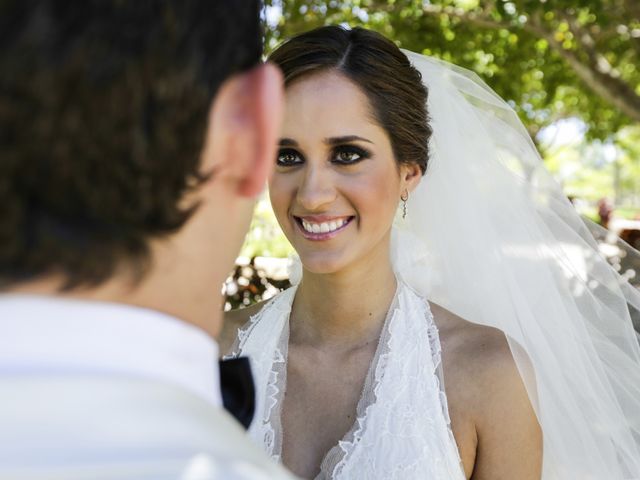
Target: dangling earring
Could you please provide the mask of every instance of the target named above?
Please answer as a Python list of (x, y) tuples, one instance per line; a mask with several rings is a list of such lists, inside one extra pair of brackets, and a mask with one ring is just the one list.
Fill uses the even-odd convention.
[(402, 207), (403, 209), (402, 218), (405, 219), (407, 214), (407, 201), (409, 197), (408, 191), (405, 188), (405, 190), (401, 196), (401, 199), (403, 203)]

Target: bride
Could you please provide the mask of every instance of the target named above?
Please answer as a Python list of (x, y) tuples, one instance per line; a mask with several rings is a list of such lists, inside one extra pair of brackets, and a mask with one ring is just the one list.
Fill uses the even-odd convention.
[(248, 433), (273, 456), (301, 477), (327, 479), (640, 479), (640, 351), (631, 325), (629, 308), (640, 308), (640, 295), (598, 255), (596, 242), (543, 167), (528, 134), (508, 105), (469, 72), (449, 64), (401, 50), (378, 33), (358, 28), (323, 27), (293, 38), (278, 48), (270, 58), (285, 72), (286, 111), (276, 169), (269, 186), (272, 205), (280, 225), (300, 258), (292, 275), (294, 286), (267, 302), (228, 314), (220, 342), (232, 356), (250, 356), (257, 390), (256, 416)]

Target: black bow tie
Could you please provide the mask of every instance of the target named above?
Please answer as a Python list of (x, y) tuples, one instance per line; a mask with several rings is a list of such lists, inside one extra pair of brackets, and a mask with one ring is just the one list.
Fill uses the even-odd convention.
[(234, 359), (223, 360), (219, 361), (220, 380), (223, 404), (224, 408), (232, 415), (247, 429), (248, 429), (254, 416), (255, 406), (255, 391), (251, 369), (249, 361), (247, 357), (234, 358)]

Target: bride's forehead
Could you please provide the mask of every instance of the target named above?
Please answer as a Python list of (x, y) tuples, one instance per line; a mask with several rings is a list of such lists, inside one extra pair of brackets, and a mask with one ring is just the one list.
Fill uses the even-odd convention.
[(329, 129), (339, 133), (345, 128), (359, 128), (366, 129), (379, 128), (375, 121), (371, 105), (365, 93), (352, 81), (343, 75), (334, 71), (328, 71), (313, 74), (296, 80), (286, 88), (286, 95), (284, 124), (285, 136), (291, 136), (295, 132), (308, 134), (317, 133), (324, 129)]
[(326, 71), (312, 74), (296, 80), (286, 88), (285, 94), (286, 102), (286, 114), (297, 114), (301, 109), (319, 111), (331, 111), (338, 108), (346, 113), (367, 115), (370, 107), (369, 100), (361, 88), (354, 82), (338, 72), (332, 71)]

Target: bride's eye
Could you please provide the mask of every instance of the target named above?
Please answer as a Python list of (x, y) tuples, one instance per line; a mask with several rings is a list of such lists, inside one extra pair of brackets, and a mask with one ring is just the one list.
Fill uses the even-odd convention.
[(300, 164), (303, 160), (298, 152), (292, 149), (280, 149), (278, 153), (276, 162), (278, 166), (292, 166)]
[(333, 159), (334, 163), (348, 165), (357, 163), (362, 160), (371, 156), (369, 152), (361, 148), (353, 146), (342, 146), (336, 148), (333, 155)]

